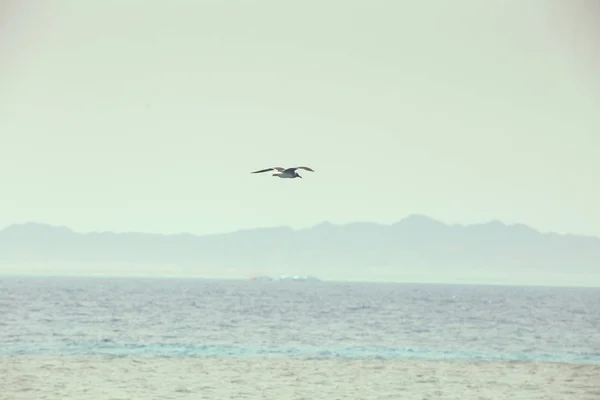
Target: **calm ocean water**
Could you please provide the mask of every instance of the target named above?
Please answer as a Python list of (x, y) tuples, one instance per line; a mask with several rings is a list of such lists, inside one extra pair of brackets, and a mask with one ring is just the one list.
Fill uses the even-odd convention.
[(0, 282), (0, 357), (19, 355), (106, 356), (214, 356), (218, 357), (363, 358), (494, 359), (600, 363), (600, 289), (570, 288), (395, 284), (318, 282), (273, 282), (177, 279), (1, 277)]

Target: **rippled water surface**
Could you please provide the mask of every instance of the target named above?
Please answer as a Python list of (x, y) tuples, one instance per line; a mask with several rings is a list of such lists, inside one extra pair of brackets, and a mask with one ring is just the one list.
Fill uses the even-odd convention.
[(0, 356), (21, 355), (49, 355), (179, 356), (326, 358), (343, 357), (416, 358), (525, 359), (600, 363), (600, 289), (564, 288), (316, 282), (273, 282), (166, 279), (98, 278), (0, 278), (0, 279)]

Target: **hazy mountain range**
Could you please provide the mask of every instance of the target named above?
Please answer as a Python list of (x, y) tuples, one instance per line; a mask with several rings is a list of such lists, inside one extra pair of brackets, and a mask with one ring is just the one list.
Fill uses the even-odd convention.
[(393, 224), (353, 223), (342, 225), (323, 223), (311, 228), (296, 230), (286, 227), (265, 228), (202, 236), (187, 234), (166, 235), (139, 233), (78, 233), (66, 228), (33, 223), (13, 225), (0, 231), (0, 273), (45, 273), (154, 275), (159, 274), (240, 277), (256, 274), (314, 275), (322, 278), (450, 281), (473, 280), (494, 282), (555, 283), (600, 281), (600, 238), (539, 232), (524, 225), (507, 225), (496, 221), (473, 225), (448, 225), (422, 215), (412, 215)]

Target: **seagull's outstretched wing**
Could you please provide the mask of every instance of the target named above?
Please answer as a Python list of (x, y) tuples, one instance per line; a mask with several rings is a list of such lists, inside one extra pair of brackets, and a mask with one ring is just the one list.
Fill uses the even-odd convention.
[(269, 168), (261, 170), (250, 172), (253, 173), (261, 173), (269, 171), (276, 170), (280, 172), (284, 171), (284, 168), (278, 167), (272, 167), (274, 168)]
[(314, 170), (308, 167), (302, 166), (301, 167), (297, 167), (293, 168), (294, 170), (297, 169), (301, 169), (309, 171), (314, 172)]

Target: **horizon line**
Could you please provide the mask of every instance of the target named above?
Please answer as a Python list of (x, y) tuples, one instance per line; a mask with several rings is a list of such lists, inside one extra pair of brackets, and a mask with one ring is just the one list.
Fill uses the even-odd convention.
[[(422, 280), (402, 279), (394, 280), (357, 278), (351, 279), (345, 279), (341, 278), (333, 279), (327, 279), (319, 278), (318, 284), (354, 283), (359, 284), (397, 284), (412, 285), (473, 286), (528, 287), (567, 288), (577, 288), (600, 289), (600, 283), (596, 284), (584, 283), (565, 283), (561, 284), (551, 283), (539, 283), (523, 282), (521, 283), (505, 281), (466, 281)], [(62, 273), (51, 274), (37, 273), (4, 273), (0, 272), (0, 278), (21, 278), (25, 279), (32, 278), (78, 278), (101, 279), (148, 279), (155, 280), (159, 279), (170, 280), (196, 280), (219, 281), (246, 281), (251, 282), (252, 280), (248, 278), (240, 276), (233, 277), (229, 276), (214, 276), (182, 275), (146, 275), (108, 274), (92, 273), (84, 274)], [(304, 285), (304, 282), (291, 283), (297, 285)]]

